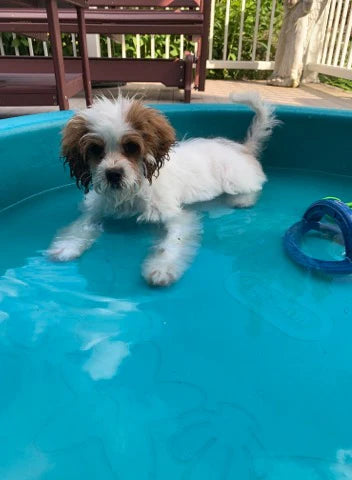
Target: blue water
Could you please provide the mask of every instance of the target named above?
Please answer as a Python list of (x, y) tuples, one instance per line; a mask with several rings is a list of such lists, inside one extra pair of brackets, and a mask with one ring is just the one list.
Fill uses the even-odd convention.
[[(75, 218), (80, 195), (73, 185), (37, 196), (0, 213), (0, 480), (348, 480), (352, 479), (352, 279), (311, 276), (291, 263), (284, 255), (280, 240), (286, 228), (296, 221), (311, 202), (328, 194), (352, 200), (352, 178), (287, 170), (269, 171), (270, 180), (257, 206), (249, 210), (231, 210), (219, 201), (196, 207), (203, 214), (204, 232), (201, 250), (189, 271), (178, 284), (168, 289), (152, 289), (145, 285), (140, 275), (140, 264), (160, 232), (156, 226), (136, 226), (132, 221), (108, 222), (100, 241), (78, 261), (65, 264), (50, 263), (42, 254), (57, 229)], [(311, 238), (304, 247), (334, 259), (343, 254), (341, 245)]]

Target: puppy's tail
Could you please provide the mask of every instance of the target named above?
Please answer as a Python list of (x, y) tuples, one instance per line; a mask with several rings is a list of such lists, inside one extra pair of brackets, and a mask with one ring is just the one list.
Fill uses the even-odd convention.
[(246, 139), (244, 143), (251, 154), (257, 156), (261, 151), (264, 143), (271, 134), (274, 127), (281, 122), (275, 118), (272, 106), (263, 102), (260, 96), (257, 92), (246, 92), (248, 93), (238, 94), (230, 93), (230, 100), (234, 103), (239, 103), (247, 105), (254, 110), (256, 114), (248, 131)]

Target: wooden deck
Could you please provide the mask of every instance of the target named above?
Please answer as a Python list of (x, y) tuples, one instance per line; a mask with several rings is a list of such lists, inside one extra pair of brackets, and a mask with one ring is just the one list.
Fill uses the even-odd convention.
[[(257, 90), (264, 99), (274, 104), (287, 104), (297, 106), (343, 109), (352, 109), (352, 92), (346, 92), (340, 89), (323, 84), (310, 84), (295, 89), (274, 87), (266, 85), (265, 82), (251, 81), (235, 81), (207, 80), (206, 92), (192, 92), (192, 103), (196, 104), (203, 103), (228, 103), (229, 92), (242, 92), (250, 90)], [(136, 95), (143, 98), (147, 103), (179, 103), (183, 101), (183, 92), (175, 88), (166, 88), (159, 84), (139, 84), (130, 84), (121, 88), (121, 92), (131, 95)], [(0, 118), (26, 114), (53, 111), (58, 107), (0, 107)], [(70, 108), (75, 109), (85, 108), (85, 102), (83, 94), (70, 98)], [(118, 95), (118, 89), (114, 87), (100, 89), (93, 89), (93, 95), (104, 93), (108, 96), (114, 96)]]

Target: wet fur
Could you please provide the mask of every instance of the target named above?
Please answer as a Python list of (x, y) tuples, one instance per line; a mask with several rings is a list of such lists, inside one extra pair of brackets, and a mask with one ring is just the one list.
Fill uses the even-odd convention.
[[(92, 245), (101, 232), (103, 218), (109, 216), (117, 218), (136, 216), (138, 222), (159, 222), (163, 224), (166, 232), (164, 237), (146, 260), (142, 269), (143, 276), (150, 284), (162, 286), (170, 285), (182, 276), (196, 252), (201, 231), (201, 225), (196, 214), (183, 209), (185, 205), (214, 198), (224, 193), (228, 194), (228, 202), (235, 207), (248, 207), (255, 204), (266, 178), (257, 157), (263, 144), (277, 123), (270, 107), (263, 104), (258, 96), (252, 94), (240, 98), (241, 102), (250, 105), (256, 113), (245, 142), (241, 144), (223, 138), (207, 139), (198, 138), (175, 144), (175, 132), (165, 117), (158, 111), (145, 106), (141, 102), (120, 97), (116, 100), (100, 99), (92, 107), (77, 114), (68, 123), (63, 133), (62, 153), (78, 186), (86, 193), (81, 217), (57, 235), (48, 251), (51, 258), (62, 262), (78, 257)], [(108, 171), (122, 172), (118, 188), (110, 183)]]

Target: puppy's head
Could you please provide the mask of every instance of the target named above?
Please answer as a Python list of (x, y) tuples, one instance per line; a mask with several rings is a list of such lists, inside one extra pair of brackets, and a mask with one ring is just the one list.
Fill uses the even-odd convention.
[(158, 175), (160, 169), (168, 157), (169, 149), (175, 141), (175, 132), (167, 120), (160, 112), (145, 106), (141, 102), (120, 97), (114, 101), (104, 98), (97, 101), (92, 108), (83, 111), (74, 116), (68, 123), (63, 131), (62, 148), (62, 154), (70, 169), (70, 174), (76, 180), (77, 186), (84, 189), (87, 194), (91, 184), (98, 193), (114, 193), (117, 197), (126, 198), (132, 192), (136, 192), (146, 178), (151, 184), (153, 177)]

